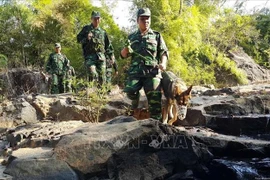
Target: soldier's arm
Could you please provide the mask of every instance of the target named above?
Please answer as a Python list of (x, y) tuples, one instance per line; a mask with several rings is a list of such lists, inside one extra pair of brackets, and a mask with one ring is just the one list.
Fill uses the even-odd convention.
[(114, 56), (114, 49), (110, 41), (106, 32), (104, 32), (104, 39), (105, 49), (105, 53), (109, 58), (110, 56), (110, 58)]
[(164, 53), (161, 57), (159, 65), (159, 69), (163, 70), (162, 71), (166, 70), (167, 63), (168, 57), (165, 53)]
[(87, 26), (84, 26), (77, 36), (77, 42), (80, 43), (85, 43), (87, 40), (88, 33), (87, 30)]
[(71, 66), (72, 76), (76, 76), (75, 70), (71, 65), (70, 68)]
[(125, 47), (121, 50), (120, 54), (122, 59), (123, 58), (126, 58), (130, 56), (133, 51), (133, 49), (131, 47), (130, 36), (129, 36), (125, 44)]
[(68, 60), (66, 56), (64, 55), (63, 54), (64, 58), (64, 70), (67, 71), (69, 70), (68, 63), (69, 62), (71, 61), (69, 60)]
[(105, 31), (105, 54), (110, 60), (113, 65), (115, 62), (114, 49)]
[(120, 54), (121, 58), (125, 58), (129, 57), (131, 52), (130, 51), (131, 47), (130, 42), (130, 40), (128, 39), (125, 44), (125, 47), (121, 50)]
[(159, 69), (164, 70), (166, 70), (168, 58), (169, 57), (168, 50), (167, 46), (166, 46), (165, 42), (162, 37), (160, 33), (159, 35), (158, 44), (158, 51), (159, 65)]

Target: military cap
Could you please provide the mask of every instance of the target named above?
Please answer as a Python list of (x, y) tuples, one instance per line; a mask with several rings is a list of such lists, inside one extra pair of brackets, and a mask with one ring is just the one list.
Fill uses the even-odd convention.
[(100, 12), (96, 11), (92, 11), (91, 18), (101, 17), (100, 16)]
[(55, 43), (55, 48), (57, 48), (61, 47), (60, 43)]
[(137, 13), (137, 18), (141, 16), (151, 16), (151, 12), (150, 12), (149, 8), (140, 8)]

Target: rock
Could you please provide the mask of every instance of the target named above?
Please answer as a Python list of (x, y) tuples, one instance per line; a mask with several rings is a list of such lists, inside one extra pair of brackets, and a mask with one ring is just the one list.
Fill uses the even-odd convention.
[(241, 69), (246, 72), (249, 82), (258, 82), (263, 81), (268, 79), (269, 80), (270, 71), (255, 63), (253, 59), (245, 53), (242, 49), (238, 48), (238, 50), (230, 50), (228, 53), (231, 59), (235, 61), (237, 65), (238, 68)]
[(69, 121), (65, 122), (42, 122), (26, 126), (27, 127), (19, 127), (15, 129), (14, 135), (19, 143), (18, 147), (22, 148), (29, 147), (33, 148), (40, 147), (54, 147), (58, 142), (62, 136), (66, 134), (73, 133), (78, 127), (83, 125), (86, 124), (81, 121)]
[(56, 120), (60, 121), (71, 120), (81, 120), (87, 122), (87, 121), (91, 121), (90, 116), (87, 116), (90, 112), (87, 108), (79, 105), (71, 105), (67, 104), (66, 99), (58, 99), (60, 100), (56, 100), (51, 106), (49, 111), (47, 115), (51, 117)]
[(58, 158), (68, 163), (71, 167), (76, 169), (83, 174), (88, 174), (92, 177), (99, 174), (106, 176), (107, 170), (109, 174), (109, 178), (113, 178), (126, 179), (135, 178), (139, 179), (143, 177), (153, 179), (163, 177), (167, 175), (171, 175), (176, 167), (191, 167), (195, 166), (199, 163), (199, 159), (209, 160), (211, 156), (207, 150), (203, 148), (199, 148), (193, 140), (172, 127), (165, 126), (155, 120), (148, 120), (136, 121), (124, 120), (127, 117), (121, 117), (123, 120), (118, 119), (121, 123), (116, 123), (116, 120), (112, 120), (113, 123), (107, 122), (98, 124), (94, 126), (87, 125), (78, 129), (75, 133), (65, 136), (60, 140), (55, 149), (55, 153)]
[[(270, 92), (270, 88), (268, 84), (262, 84), (258, 85), (254, 85), (242, 86), (227, 88), (226, 91), (221, 89), (211, 90), (211, 94), (205, 92), (202, 94), (197, 96), (193, 96), (190, 102), (190, 106), (185, 120), (181, 122), (179, 121), (173, 125), (182, 125), (186, 126), (190, 125), (195, 126), (193, 125), (205, 126), (209, 127), (220, 133), (221, 133), (239, 136), (240, 135), (248, 135), (253, 137), (257, 134), (266, 134), (270, 132), (269, 126)], [(263, 139), (267, 138), (265, 135)]]
[(6, 95), (10, 97), (15, 96), (26, 94), (37, 93), (48, 93), (49, 91), (49, 85), (45, 80), (43, 75), (38, 71), (33, 71), (28, 69), (22, 68), (15, 68), (13, 69), (9, 69), (8, 72), (4, 73), (5, 74), (0, 74), (1, 78), (4, 80), (6, 89)]
[(269, 157), (270, 153), (270, 142), (268, 141), (259, 140), (242, 137), (240, 137), (224, 135), (209, 131), (210, 130), (204, 129), (193, 128), (191, 129), (183, 130), (189, 135), (195, 139), (197, 141), (206, 145), (209, 149), (213, 155), (220, 157), (244, 158), (248, 158), (261, 157), (259, 158)]
[[(17, 159), (11, 161), (6, 172), (12, 176), (16, 177), (23, 171), (22, 176), (34, 178), (34, 175), (46, 178), (53, 178), (44, 173), (42, 169), (46, 169), (49, 165), (48, 172), (54, 172), (53, 168), (55, 168), (60, 172), (67, 172), (73, 174), (67, 166), (68, 163), (72, 169), (76, 170), (77, 175), (82, 179), (128, 179), (145, 178), (150, 179), (163, 178), (174, 179), (178, 177), (184, 177), (194, 179), (203, 178), (208, 179), (215, 176), (212, 159), (212, 157), (245, 158), (265, 158), (270, 156), (270, 142), (240, 137), (221, 135), (208, 128), (198, 127), (176, 127), (162, 124), (155, 120), (150, 119), (138, 121), (132, 117), (120, 116), (109, 121), (97, 124), (91, 123), (85, 123), (77, 121), (61, 122), (44, 122), (16, 128), (12, 132), (14, 136), (23, 135), (18, 145), (18, 149), (12, 152), (12, 156)], [(263, 161), (262, 166), (257, 168), (267, 168), (267, 161)], [(28, 164), (38, 164), (34, 167)], [(37, 147), (35, 148), (22, 148), (24, 147)], [(59, 137), (56, 141), (53, 137)], [(33, 171), (26, 169), (27, 167)]]
[(37, 121), (37, 114), (35, 108), (29, 104), (29, 103), (25, 101), (25, 102), (22, 103), (21, 117), (21, 121), (25, 122), (27, 124), (36, 123)]
[(2, 124), (1, 128), (2, 127), (8, 128), (13, 127), (18, 125), (35, 123), (38, 122), (36, 112), (36, 110), (23, 98), (19, 98), (12, 101), (7, 101), (1, 106), (3, 106), (2, 111), (3, 111), (1, 116), (0, 117), (0, 124)]
[(17, 158), (9, 164), (5, 170), (4, 173), (11, 175), (14, 179), (19, 180), (30, 180), (37, 179), (48, 180), (55, 179), (60, 180), (62, 179), (77, 180), (79, 179), (77, 175), (68, 165), (68, 164), (63, 161), (56, 159), (52, 156), (53, 152), (52, 149), (46, 148), (48, 149), (44, 148), (26, 149), (23, 148), (13, 152), (13, 155)]
[(179, 120), (174, 123), (175, 126), (203, 126), (207, 124), (207, 122), (206, 124), (207, 119), (204, 113), (203, 113), (204, 111), (200, 109), (200, 106), (199, 108), (195, 107), (191, 108), (190, 107), (187, 111), (187, 114), (185, 119), (181, 121)]
[(207, 122), (207, 126), (211, 128), (217, 132), (224, 134), (234, 135), (237, 136), (244, 135), (248, 135), (253, 136), (259, 133), (269, 133), (270, 131), (270, 126), (269, 122), (270, 116), (268, 115), (253, 115), (251, 116), (232, 116), (228, 117), (224, 116), (218, 117), (209, 117)]

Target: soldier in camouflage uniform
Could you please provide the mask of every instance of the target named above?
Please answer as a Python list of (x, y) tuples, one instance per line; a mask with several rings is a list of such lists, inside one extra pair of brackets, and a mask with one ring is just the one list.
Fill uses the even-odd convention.
[(165, 70), (168, 57), (168, 50), (164, 41), (160, 33), (151, 29), (150, 27), (151, 17), (151, 11), (147, 8), (143, 8), (138, 10), (137, 15), (137, 22), (139, 29), (133, 33), (128, 36), (128, 43), (126, 47), (121, 51), (121, 56), (124, 58), (131, 56), (131, 63), (130, 67), (128, 71), (128, 77), (124, 91), (127, 95), (132, 101), (132, 110), (138, 107), (139, 100), (140, 96), (139, 90), (143, 87), (147, 97), (148, 101), (150, 116), (151, 117), (160, 121), (162, 117), (161, 112), (161, 84), (161, 71)]
[(109, 59), (107, 59), (106, 70), (106, 82), (109, 84), (111, 84), (113, 72), (113, 68), (116, 76), (117, 74), (118, 76), (118, 67), (116, 61), (114, 61), (114, 62)]
[(74, 76), (75, 78), (75, 72), (74, 68), (70, 65), (70, 61), (68, 60), (66, 75), (66, 79), (65, 77), (66, 81), (65, 88), (65, 92), (71, 93), (72, 92), (76, 92), (74, 91), (75, 89), (72, 85), (72, 80)]
[(93, 11), (91, 17), (92, 23), (89, 25), (84, 26), (83, 28), (77, 36), (77, 41), (82, 44), (83, 53), (86, 67), (89, 73), (89, 80), (92, 81), (98, 81), (99, 84), (103, 84), (105, 82), (106, 78), (106, 58), (109, 58), (114, 63), (115, 60), (113, 47), (110, 41), (106, 32), (106, 31), (99, 27), (100, 21), (100, 13), (96, 11)]
[(56, 43), (55, 46), (55, 52), (50, 54), (46, 67), (46, 72), (50, 75), (52, 80), (51, 83), (51, 94), (65, 93), (65, 86), (64, 84), (65, 82), (65, 77), (67, 69), (68, 60), (65, 55), (61, 53), (61, 47), (60, 43)]

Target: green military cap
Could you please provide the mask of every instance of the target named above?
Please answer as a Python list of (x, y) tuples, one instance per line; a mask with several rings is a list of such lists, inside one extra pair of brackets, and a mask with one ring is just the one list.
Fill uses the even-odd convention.
[(55, 43), (55, 48), (57, 48), (61, 47), (60, 43)]
[(151, 16), (151, 12), (150, 12), (149, 8), (140, 8), (137, 13), (137, 18), (141, 16)]
[(101, 17), (100, 16), (100, 12), (96, 11), (92, 11), (91, 18)]

